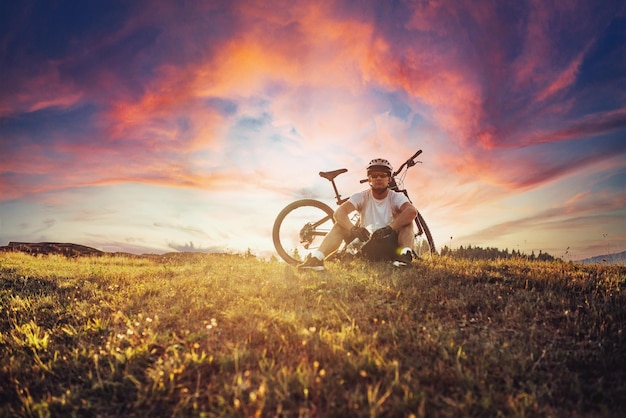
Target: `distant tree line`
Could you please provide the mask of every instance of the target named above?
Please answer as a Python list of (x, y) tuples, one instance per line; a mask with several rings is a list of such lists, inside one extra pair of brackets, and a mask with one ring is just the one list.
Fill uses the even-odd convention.
[(443, 256), (448, 256), (453, 258), (477, 260), (484, 260), (507, 259), (513, 258), (524, 259), (531, 261), (552, 261), (557, 259), (549, 254), (540, 250), (537, 256), (533, 250), (530, 255), (522, 253), (518, 250), (509, 251), (508, 249), (501, 250), (496, 248), (484, 248), (477, 246), (468, 245), (467, 247), (461, 246), (456, 249), (451, 249), (446, 246), (442, 247), (441, 254)]

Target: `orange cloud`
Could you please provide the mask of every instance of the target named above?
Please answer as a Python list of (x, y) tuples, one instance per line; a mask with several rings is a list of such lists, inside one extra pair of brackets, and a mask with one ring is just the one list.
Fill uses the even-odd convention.
[(269, 83), (281, 83), (291, 88), (308, 87), (338, 88), (352, 90), (362, 90), (362, 70), (370, 60), (373, 51), (385, 47), (384, 43), (374, 38), (372, 25), (348, 20), (338, 20), (327, 14), (322, 4), (307, 2), (294, 7), (285, 21), (276, 22), (272, 15), (274, 8), (261, 17), (259, 9), (248, 10), (245, 6), (241, 8), (242, 19), (251, 19), (241, 24), (246, 29), (220, 47), (217, 54), (208, 61), (198, 63), (195, 72), (194, 92), (202, 96), (247, 96), (265, 93)]
[(585, 48), (575, 58), (562, 72), (555, 77), (554, 81), (548, 84), (546, 88), (539, 92), (536, 98), (537, 101), (542, 102), (559, 92), (560, 92), (569, 87), (575, 82), (580, 67), (587, 53), (589, 48)]
[(29, 74), (30, 78), (22, 74), (12, 81), (11, 89), (0, 95), (0, 117), (11, 117), (17, 114), (33, 112), (52, 107), (69, 108), (80, 103), (84, 96), (84, 92), (73, 83), (62, 80), (59, 74), (58, 62), (46, 63), (44, 68), (39, 69), (36, 75)]
[[(244, 116), (252, 102), (271, 98), (267, 111), (271, 112), (272, 122), (278, 129), (282, 123), (293, 127), (307, 139), (314, 139), (316, 144), (336, 142), (338, 138), (345, 138), (365, 123), (368, 117), (361, 107), (369, 104), (358, 102), (372, 73), (369, 69), (380, 61), (377, 57), (387, 49), (385, 42), (374, 37), (372, 24), (332, 18), (321, 4), (306, 2), (291, 8), (291, 12), (280, 15), (285, 20), (276, 20), (274, 8), (267, 10), (255, 3), (239, 6), (239, 26), (246, 29), (219, 45), (211, 45), (212, 54), (200, 54), (199, 59), (176, 67), (169, 65), (159, 68), (156, 78), (148, 85), (140, 98), (114, 102), (108, 115), (111, 138), (145, 141), (147, 146), (168, 149), (182, 147), (191, 151), (220, 141), (233, 121), (207, 111), (201, 104), (206, 98), (229, 98), (241, 106), (239, 114)], [(185, 117), (191, 128), (183, 145), (177, 140), (181, 134), (175, 119)]]

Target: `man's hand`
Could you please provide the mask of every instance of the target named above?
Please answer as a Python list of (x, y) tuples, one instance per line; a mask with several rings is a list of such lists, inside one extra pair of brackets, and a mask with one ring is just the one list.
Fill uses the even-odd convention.
[(369, 240), (370, 238), (370, 233), (367, 229), (363, 227), (353, 226), (351, 230), (352, 235), (359, 239), (360, 241), (365, 242)]
[(377, 240), (388, 238), (394, 231), (391, 227), (391, 226), (388, 225), (375, 231), (372, 235), (372, 239)]

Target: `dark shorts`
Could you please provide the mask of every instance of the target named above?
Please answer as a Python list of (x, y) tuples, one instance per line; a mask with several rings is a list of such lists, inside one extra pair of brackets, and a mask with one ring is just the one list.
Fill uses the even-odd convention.
[(380, 261), (393, 260), (397, 257), (398, 241), (398, 234), (394, 231), (390, 236), (384, 239), (375, 240), (373, 239), (369, 240), (361, 249), (361, 253), (366, 259), (374, 261)]

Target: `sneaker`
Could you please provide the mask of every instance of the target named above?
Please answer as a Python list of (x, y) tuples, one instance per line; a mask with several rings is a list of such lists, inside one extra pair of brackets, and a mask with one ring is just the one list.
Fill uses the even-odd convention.
[(407, 267), (411, 265), (413, 258), (412, 251), (408, 251), (403, 254), (401, 254), (394, 260), (392, 264), (396, 267)]
[(317, 258), (309, 254), (305, 260), (302, 264), (298, 265), (298, 270), (304, 270), (323, 271), (325, 270), (324, 263), (324, 261)]

